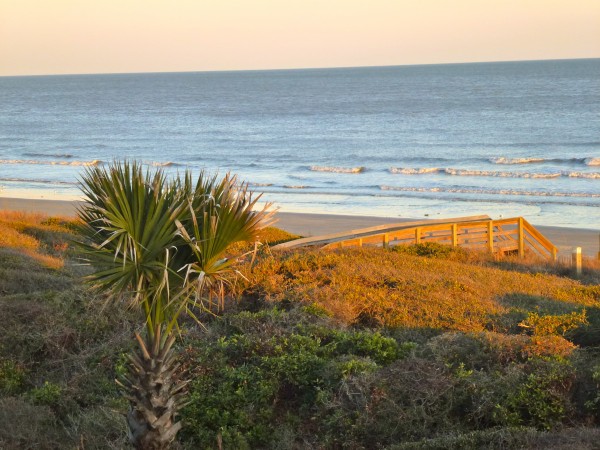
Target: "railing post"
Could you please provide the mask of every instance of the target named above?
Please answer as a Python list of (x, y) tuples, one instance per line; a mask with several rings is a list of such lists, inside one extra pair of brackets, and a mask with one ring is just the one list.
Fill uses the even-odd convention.
[(452, 233), (452, 243), (453, 247), (457, 247), (458, 245), (458, 226), (455, 222), (451, 227)]
[(523, 218), (519, 216), (518, 223), (518, 254), (520, 258), (524, 258), (525, 254), (524, 247), (524, 227)]
[(577, 276), (581, 276), (582, 272), (582, 251), (581, 247), (574, 247), (572, 253), (572, 263), (576, 270), (576, 272)]
[(415, 230), (415, 242), (416, 244), (420, 244), (421, 242), (421, 228), (419, 227), (418, 226)]
[(384, 233), (383, 238), (383, 247), (385, 248), (389, 248), (389, 233)]
[(358, 240), (358, 246), (361, 247), (363, 246), (363, 240), (364, 239), (360, 238)]
[(556, 247), (553, 247), (551, 251), (551, 253), (552, 261), (556, 262), (558, 258), (557, 251)]
[(490, 220), (487, 225), (488, 231), (488, 248), (491, 254), (494, 252), (494, 246), (493, 227), (493, 222), (494, 221)]

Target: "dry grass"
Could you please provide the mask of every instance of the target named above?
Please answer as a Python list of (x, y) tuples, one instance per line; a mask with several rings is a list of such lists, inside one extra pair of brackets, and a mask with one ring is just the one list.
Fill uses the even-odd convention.
[(374, 248), (331, 251), (307, 250), (280, 254), (261, 260), (252, 270), (246, 269), (246, 293), (264, 297), (268, 300), (316, 303), (345, 323), (376, 323), (393, 327), (430, 328), (463, 331), (497, 330), (504, 326), (500, 319), (515, 312), (555, 310), (563, 314), (579, 311), (584, 307), (600, 307), (600, 287), (585, 285), (576, 280), (543, 273), (526, 273), (452, 260), (422, 257)]
[(50, 217), (40, 214), (28, 213), (13, 211), (0, 211), (0, 248), (13, 249), (28, 256), (46, 268), (59, 269), (64, 266), (64, 254), (69, 247), (65, 237), (71, 233), (73, 221), (69, 219), (57, 217)]

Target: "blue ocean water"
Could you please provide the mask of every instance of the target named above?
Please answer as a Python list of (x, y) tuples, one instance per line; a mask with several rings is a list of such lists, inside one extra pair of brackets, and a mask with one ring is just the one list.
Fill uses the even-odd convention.
[(0, 197), (78, 198), (77, 176), (89, 165), (102, 164), (120, 158), (134, 158), (174, 173), (184, 169), (235, 172), (283, 210), (406, 217), (446, 217), (484, 213), (495, 217), (524, 216), (533, 223), (600, 229), (600, 59), (578, 60), (268, 71), (12, 77), (0, 77)]

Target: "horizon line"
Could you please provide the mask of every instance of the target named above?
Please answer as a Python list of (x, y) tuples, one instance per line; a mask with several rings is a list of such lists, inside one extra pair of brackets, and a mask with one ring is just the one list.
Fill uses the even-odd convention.
[(394, 64), (355, 66), (336, 66), (306, 67), (273, 68), (259, 69), (218, 69), (210, 70), (152, 71), (110, 72), (92, 72), (70, 73), (30, 74), (10, 75), (0, 75), (0, 78), (21, 77), (41, 77), (64, 76), (83, 76), (106, 75), (138, 75), (161, 74), (223, 73), (254, 72), (300, 71), (320, 70), (384, 68), (407, 67), (438, 66), (502, 63), (548, 62), (557, 61), (576, 61), (600, 59), (600, 55), (599, 57), (571, 58), (529, 59), (515, 60), (491, 60), (450, 62), (438, 63), (402, 64)]

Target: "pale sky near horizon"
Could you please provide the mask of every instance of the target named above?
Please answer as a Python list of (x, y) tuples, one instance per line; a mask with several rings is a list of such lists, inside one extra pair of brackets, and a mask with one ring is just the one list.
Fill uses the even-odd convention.
[(0, 75), (228, 70), (421, 64), (460, 62), (543, 59), (600, 58), (600, 0), (237, 0), (0, 0)]

